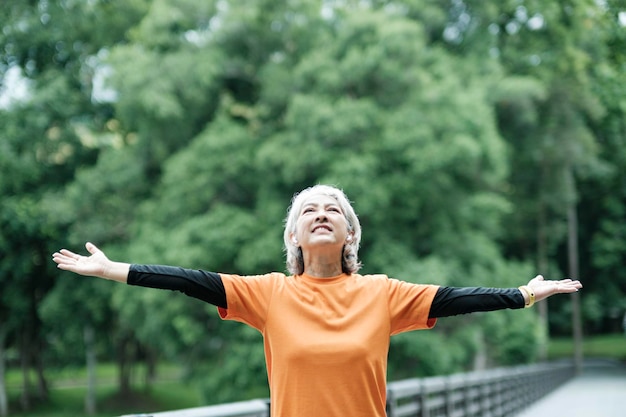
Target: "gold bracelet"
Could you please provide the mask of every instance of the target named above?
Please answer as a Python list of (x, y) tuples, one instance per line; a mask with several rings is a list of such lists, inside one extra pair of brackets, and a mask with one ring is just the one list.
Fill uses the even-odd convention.
[(528, 286), (521, 286), (517, 288), (519, 289), (519, 290), (524, 292), (528, 295), (529, 301), (527, 304), (525, 302), (525, 308), (529, 308), (533, 306), (535, 302), (535, 294), (533, 290)]

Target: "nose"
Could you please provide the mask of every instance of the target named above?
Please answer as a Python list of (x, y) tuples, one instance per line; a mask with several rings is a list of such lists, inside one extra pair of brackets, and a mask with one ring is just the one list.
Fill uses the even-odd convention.
[(318, 211), (316, 217), (316, 221), (325, 221), (328, 219), (326, 213), (326, 211), (322, 209)]

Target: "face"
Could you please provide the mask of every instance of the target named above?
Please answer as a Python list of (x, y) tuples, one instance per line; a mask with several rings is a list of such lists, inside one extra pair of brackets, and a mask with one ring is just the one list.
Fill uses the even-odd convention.
[(335, 245), (340, 248), (346, 243), (349, 235), (347, 222), (339, 204), (334, 198), (323, 194), (313, 194), (304, 201), (299, 213), (296, 225), (296, 232), (295, 237), (303, 250), (310, 249), (322, 245), (326, 246), (331, 245)]

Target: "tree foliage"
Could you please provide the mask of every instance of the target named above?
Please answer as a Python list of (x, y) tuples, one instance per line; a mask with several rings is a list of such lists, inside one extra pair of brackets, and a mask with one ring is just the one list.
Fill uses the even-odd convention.
[[(317, 182), (337, 184), (352, 198), (365, 232), (360, 255), (364, 273), (384, 273), (400, 279), (444, 285), (518, 286), (538, 271), (554, 278), (566, 270), (565, 215), (568, 205), (577, 204), (580, 215), (581, 271), (585, 283), (586, 331), (610, 331), (625, 309), (626, 277), (623, 272), (625, 202), (625, 41), (622, 6), (616, 1), (569, 0), (549, 3), (538, 1), (370, 2), (257, 1), (4, 1), (0, 9), (7, 18), (1, 33), (0, 80), (19, 69), (28, 92), (21, 100), (0, 100), (0, 165), (0, 251), (1, 315), (5, 345), (22, 356), (24, 366), (39, 368), (38, 394), (46, 396), (45, 366), (82, 361), (73, 346), (81, 344), (86, 326), (95, 329), (98, 357), (120, 363), (120, 387), (125, 387), (134, 361), (172, 360), (184, 365), (212, 403), (266, 395), (261, 336), (238, 324), (221, 322), (213, 308), (177, 294), (114, 285), (58, 274), (47, 260), (51, 252), (64, 245), (78, 250), (87, 239), (103, 247), (111, 258), (138, 263), (159, 263), (245, 274), (284, 270), (282, 223), (292, 194)], [(534, 327), (535, 313), (509, 311), (440, 320), (436, 330), (393, 337), (390, 358), (390, 378), (453, 372), (466, 368), (533, 361), (546, 335), (544, 325), (562, 333), (569, 328), (568, 301), (555, 300), (549, 322)], [(7, 97), (12, 87), (3, 83), (0, 98)]]

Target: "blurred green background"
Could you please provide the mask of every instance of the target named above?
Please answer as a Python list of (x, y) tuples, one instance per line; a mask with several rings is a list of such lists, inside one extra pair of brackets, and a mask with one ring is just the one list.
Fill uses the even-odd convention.
[[(57, 271), (50, 255), (61, 247), (83, 252), (84, 241), (92, 241), (118, 261), (156, 263), (246, 274), (285, 270), (281, 226), (292, 194), (318, 182), (341, 186), (353, 201), (365, 232), (360, 253), (365, 273), (383, 273), (407, 281), (445, 285), (519, 286), (540, 272), (548, 278), (579, 277), (585, 286), (579, 297), (585, 354), (625, 359), (626, 259), (626, 3), (622, 0), (384, 1), (242, 0), (2, 0), (0, 8), (0, 415), (30, 416), (111, 415), (195, 406), (268, 396), (261, 335), (243, 325), (220, 321), (213, 307), (177, 293), (129, 287)], [(504, 311), (442, 319), (433, 331), (408, 333), (391, 338), (389, 380), (518, 364), (572, 355), (572, 296), (559, 296), (526, 311)]]

